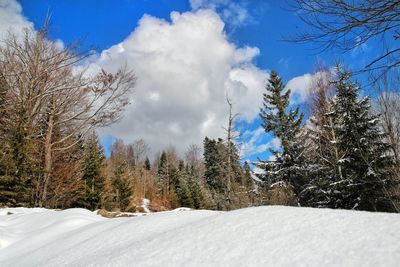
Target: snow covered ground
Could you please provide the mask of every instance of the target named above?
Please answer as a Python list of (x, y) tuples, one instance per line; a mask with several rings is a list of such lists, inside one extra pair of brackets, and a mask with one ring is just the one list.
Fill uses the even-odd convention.
[(145, 216), (107, 219), (85, 209), (72, 209), (61, 211), (41, 209), (0, 209), (0, 266), (239, 266), (400, 266), (400, 215), (336, 210), (270, 206), (243, 209), (230, 212), (182, 210), (152, 214)]

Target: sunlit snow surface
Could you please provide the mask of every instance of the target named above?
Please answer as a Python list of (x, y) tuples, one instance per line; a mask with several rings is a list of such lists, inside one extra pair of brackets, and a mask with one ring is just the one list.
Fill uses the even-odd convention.
[(230, 212), (202, 211), (180, 209), (169, 212), (151, 214), (144, 216), (107, 219), (85, 209), (71, 209), (60, 211), (41, 209), (0, 209), (0, 266), (375, 266), (400, 266), (400, 215), (336, 210), (270, 206), (243, 209)]

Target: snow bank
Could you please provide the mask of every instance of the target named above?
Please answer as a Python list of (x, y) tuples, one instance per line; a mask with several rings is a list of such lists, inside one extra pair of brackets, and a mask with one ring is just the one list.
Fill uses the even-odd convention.
[(43, 210), (27, 210), (11, 215), (5, 215), (4, 211), (0, 209), (0, 266), (196, 266), (397, 266), (400, 261), (400, 216), (396, 214), (373, 213), (335, 210), (271, 206), (243, 209), (230, 212), (183, 210), (159, 213), (138, 217), (106, 219), (84, 209), (72, 209), (63, 211)]

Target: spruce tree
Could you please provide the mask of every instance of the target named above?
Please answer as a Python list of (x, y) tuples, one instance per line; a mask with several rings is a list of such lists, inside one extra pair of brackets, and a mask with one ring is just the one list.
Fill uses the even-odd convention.
[(99, 143), (98, 136), (94, 133), (86, 140), (84, 148), (84, 159), (83, 174), (82, 178), (84, 185), (84, 194), (82, 198), (79, 202), (80, 206), (89, 209), (93, 210), (99, 208), (101, 196), (104, 190), (104, 177), (102, 174), (102, 168), (103, 162), (105, 158), (104, 152), (102, 148)]
[(244, 174), (240, 162), (239, 152), (233, 142), (228, 146), (220, 137), (218, 140), (210, 139), (207, 136), (204, 141), (205, 179), (217, 209), (221, 209), (228, 210), (241, 207), (244, 202), (243, 195), (243, 191), (242, 183)]
[(148, 157), (146, 157), (144, 164), (144, 168), (149, 171), (151, 170), (151, 165), (150, 161)]
[(157, 171), (158, 175), (160, 181), (158, 190), (163, 196), (167, 196), (169, 192), (170, 180), (171, 171), (171, 167), (168, 161), (166, 152), (164, 151), (163, 151), (160, 157)]
[(267, 179), (275, 181), (284, 181), (293, 186), (296, 193), (299, 193), (303, 184), (303, 175), (301, 172), (303, 162), (300, 143), (296, 142), (296, 137), (300, 131), (300, 126), (304, 115), (299, 113), (299, 106), (293, 109), (289, 109), (290, 103), (289, 99), (291, 93), (290, 89), (285, 91), (285, 86), (276, 72), (272, 71), (266, 87), (266, 91), (263, 95), (263, 106), (260, 110), (260, 116), (262, 120), (262, 127), (268, 132), (279, 138), (281, 142), (282, 150), (278, 151), (271, 150), (277, 160), (270, 162), (266, 162)]
[(193, 208), (198, 209), (205, 207), (204, 198), (202, 190), (200, 185), (200, 181), (199, 177), (196, 176), (196, 173), (194, 169), (194, 166), (191, 166), (190, 170), (188, 173), (188, 178), (187, 182), (190, 193), (192, 198)]
[(384, 142), (385, 135), (379, 130), (379, 120), (378, 116), (371, 113), (370, 100), (368, 96), (358, 100), (358, 93), (360, 89), (359, 84), (350, 80), (351, 74), (346, 71), (338, 71), (337, 81), (335, 83), (337, 94), (332, 103), (337, 121), (337, 129), (340, 148), (344, 151), (345, 156), (341, 161), (343, 168), (343, 176), (342, 180), (331, 184), (331, 189), (340, 192), (335, 199), (335, 205), (339, 208), (355, 209), (375, 211), (393, 211), (396, 209), (388, 194), (387, 188), (391, 186), (388, 182), (388, 169), (393, 163), (393, 159), (389, 152), (389, 145)]
[(114, 191), (114, 200), (118, 208), (123, 211), (127, 210), (131, 201), (132, 195), (132, 190), (133, 186), (127, 172), (128, 168), (128, 165), (126, 161), (117, 163), (117, 164), (114, 168), (112, 180), (112, 184)]
[(221, 163), (223, 159), (221, 156), (221, 152), (218, 148), (218, 144), (216, 140), (206, 137), (204, 141), (204, 153), (205, 169), (205, 177), (207, 185), (213, 190), (220, 193), (224, 191), (225, 185), (223, 178), (223, 167)]
[(182, 169), (175, 169), (173, 174), (174, 178), (174, 185), (175, 191), (179, 201), (180, 206), (183, 207), (187, 207), (192, 208), (194, 207), (192, 198), (188, 183), (188, 174)]

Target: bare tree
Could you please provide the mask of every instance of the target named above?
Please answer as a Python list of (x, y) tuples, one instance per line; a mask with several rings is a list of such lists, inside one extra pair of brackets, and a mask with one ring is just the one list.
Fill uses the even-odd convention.
[(226, 132), (226, 139), (227, 153), (226, 157), (227, 163), (227, 178), (226, 176), (227, 184), (227, 193), (226, 197), (230, 206), (232, 203), (232, 194), (235, 192), (232, 192), (232, 184), (235, 178), (235, 174), (232, 167), (234, 159), (232, 158), (235, 152), (235, 142), (238, 136), (238, 133), (234, 131), (235, 121), (239, 114), (233, 112), (233, 103), (227, 94), (226, 97), (226, 101), (229, 107), (228, 126), (223, 128)]
[(149, 153), (150, 148), (148, 144), (142, 139), (138, 139), (133, 142), (132, 145), (135, 157), (135, 160), (136, 164), (144, 164), (144, 162), (148, 153)]
[(196, 177), (202, 177), (204, 176), (205, 168), (203, 160), (201, 154), (201, 149), (198, 145), (194, 144), (191, 144), (187, 149), (185, 153), (185, 160), (189, 167), (192, 168), (195, 173)]
[(343, 159), (344, 155), (340, 150), (338, 146), (338, 139), (335, 127), (334, 118), (330, 115), (332, 112), (332, 105), (330, 100), (335, 93), (335, 89), (332, 83), (333, 81), (333, 76), (330, 70), (324, 64), (318, 65), (310, 85), (309, 92), (309, 99), (312, 115), (308, 122), (313, 126), (309, 130), (311, 133), (311, 140), (315, 143), (306, 149), (311, 149), (315, 155), (312, 155), (313, 160), (318, 160), (324, 165), (335, 170), (337, 176), (341, 179), (343, 178), (342, 168), (339, 162)]
[(353, 50), (371, 40), (376, 40), (382, 44), (381, 50), (379, 56), (367, 63), (362, 70), (387, 70), (400, 67), (400, 49), (398, 41), (400, 40), (400, 1), (395, 0), (294, 0), (288, 3), (304, 23), (309, 27), (309, 31), (306, 31), (288, 40), (302, 43), (311, 42), (318, 45), (321, 50), (337, 49), (345, 52)]
[(379, 83), (374, 84), (376, 91), (380, 93), (377, 98), (375, 107), (378, 114), (380, 114), (380, 120), (382, 129), (386, 136), (386, 141), (390, 147), (390, 151), (393, 156), (395, 163), (391, 171), (392, 175), (391, 180), (396, 185), (390, 194), (394, 196), (394, 200), (399, 208), (400, 204), (400, 104), (400, 94), (397, 88), (399, 86), (400, 76), (400, 72), (395, 72), (395, 75), (385, 75), (383, 79), (380, 79)]
[(85, 136), (92, 128), (110, 125), (121, 117), (124, 108), (128, 103), (127, 95), (135, 85), (136, 78), (134, 74), (126, 68), (122, 68), (115, 73), (109, 73), (103, 70), (94, 76), (86, 75), (86, 68), (80, 69), (74, 67), (88, 55), (77, 53), (75, 47), (62, 48), (47, 38), (47, 26), (37, 32), (26, 31), (22, 40), (11, 34), (4, 41), (4, 45), (0, 49), (0, 73), (9, 88), (7, 96), (10, 102), (9, 108), (13, 109), (16, 114), (24, 113), (24, 123), (34, 130), (32, 134), (25, 138), (35, 138), (40, 140), (43, 156), (43, 177), (39, 180), (37, 205), (45, 205), (48, 187), (52, 174), (52, 167), (54, 153), (65, 151), (79, 144)]

